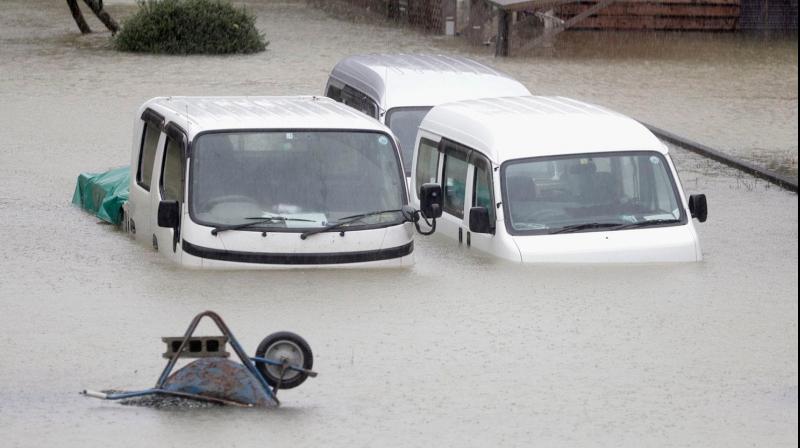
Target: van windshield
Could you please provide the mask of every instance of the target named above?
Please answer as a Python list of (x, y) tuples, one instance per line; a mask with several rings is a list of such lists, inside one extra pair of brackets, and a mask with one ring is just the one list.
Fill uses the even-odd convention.
[(394, 108), (388, 111), (385, 121), (387, 126), (391, 129), (399, 141), (404, 168), (406, 177), (411, 175), (411, 167), (414, 147), (418, 129), (426, 114), (430, 111), (432, 107), (405, 107), (401, 108)]
[[(404, 181), (400, 168), (398, 154), (390, 138), (383, 133), (351, 131), (251, 131), (202, 134), (196, 139), (192, 148), (190, 179), (190, 212), (194, 221), (202, 225), (217, 226), (235, 225), (261, 220), (245, 228), (264, 228), (287, 231), (324, 227), (349, 216), (386, 210), (398, 210), (405, 204)], [(360, 228), (391, 225), (403, 219), (400, 212), (370, 215), (347, 226)]]
[(664, 156), (656, 152), (627, 152), (623, 153), (607, 153), (525, 159), (508, 162), (503, 167), (502, 177), (507, 226), (511, 234), (543, 234), (573, 231), (590, 231), (642, 227), (653, 225), (676, 225), (686, 221), (678, 199), (677, 189)]

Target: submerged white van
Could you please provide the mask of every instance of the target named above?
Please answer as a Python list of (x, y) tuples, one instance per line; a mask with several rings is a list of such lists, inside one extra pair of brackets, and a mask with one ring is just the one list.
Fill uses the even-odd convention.
[(422, 54), (372, 54), (349, 56), (338, 62), (331, 71), (324, 94), (337, 101), (342, 102), (386, 124), (398, 138), (407, 177), (411, 172), (411, 159), (418, 128), (424, 117), (432, 107), (444, 103), (479, 98), (530, 95), (526, 87), (506, 74), (482, 63), (460, 56)]
[(473, 249), (513, 261), (551, 263), (620, 263), (701, 261), (703, 255), (691, 217), (705, 222), (707, 210), (705, 195), (685, 196), (666, 146), (638, 122), (607, 109), (566, 98), (526, 96), (465, 101), (435, 106), (421, 123), (413, 159), (412, 182), (413, 200), (419, 201), (420, 185), (439, 183), (443, 190), (443, 215), (439, 220), (437, 232)]
[(391, 131), (380, 123), (326, 97), (171, 97), (150, 99), (141, 108), (135, 121), (129, 199), (123, 207), (123, 225), (140, 243), (151, 245), (165, 256), (186, 267), (229, 268), (308, 266), (403, 266), (413, 262), (413, 225), (419, 214), (410, 208), (398, 147)]

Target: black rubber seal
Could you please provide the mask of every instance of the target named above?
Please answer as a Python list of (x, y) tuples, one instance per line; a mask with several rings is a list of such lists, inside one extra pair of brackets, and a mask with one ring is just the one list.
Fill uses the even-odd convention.
[(366, 251), (319, 253), (269, 253), (232, 251), (207, 248), (195, 245), (183, 240), (182, 245), (183, 251), (191, 255), (207, 259), (233, 262), (263, 264), (288, 265), (327, 265), (379, 261), (402, 257), (411, 254), (413, 250), (413, 241), (399, 247)]

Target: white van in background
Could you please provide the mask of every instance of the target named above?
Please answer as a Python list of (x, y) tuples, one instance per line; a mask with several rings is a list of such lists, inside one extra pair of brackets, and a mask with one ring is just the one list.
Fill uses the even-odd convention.
[(491, 67), (470, 59), (458, 56), (419, 54), (374, 54), (350, 56), (339, 61), (331, 71), (325, 90), (325, 96), (344, 103), (386, 124), (398, 138), (406, 175), (410, 177), (412, 153), (419, 125), (427, 112), (434, 106), (447, 102), (490, 97), (517, 96), (531, 94), (526, 87), (506, 74)]
[(473, 249), (514, 261), (554, 263), (620, 263), (701, 261), (703, 255), (691, 217), (705, 222), (707, 211), (705, 195), (685, 196), (666, 146), (640, 123), (610, 110), (566, 98), (526, 96), (465, 101), (435, 106), (421, 123), (413, 159), (411, 187), (413, 201), (419, 201), (419, 189), (422, 184), (439, 183), (443, 191), (443, 216), (439, 219), (437, 232)]

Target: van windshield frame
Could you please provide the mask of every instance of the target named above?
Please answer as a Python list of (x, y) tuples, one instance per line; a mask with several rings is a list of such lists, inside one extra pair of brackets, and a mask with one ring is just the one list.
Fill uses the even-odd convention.
[[(516, 165), (540, 162), (557, 162), (572, 159), (578, 160), (583, 159), (610, 159), (624, 157), (642, 157), (657, 158), (658, 163), (663, 169), (666, 175), (666, 179), (669, 183), (669, 190), (677, 208), (677, 216), (673, 215), (665, 219), (663, 223), (649, 225), (643, 228), (653, 228), (685, 225), (688, 221), (682, 196), (675, 178), (672, 165), (669, 161), (666, 154), (656, 151), (618, 151), (566, 154), (550, 156), (541, 156), (509, 160), (500, 165), (500, 183), (503, 207), (505, 226), (508, 233), (515, 236), (536, 235), (544, 235), (557, 233), (565, 227), (583, 224), (589, 225), (571, 233), (605, 232), (617, 230), (612, 226), (605, 226), (611, 222), (596, 216), (586, 216), (584, 223), (579, 220), (569, 223), (565, 223), (559, 227), (549, 227), (521, 229), (514, 226), (512, 211), (513, 207), (509, 198), (508, 169)], [(641, 220), (632, 222), (628, 221), (611, 221), (621, 226), (638, 222), (647, 222), (646, 217)], [(598, 204), (589, 203), (589, 208), (598, 207)], [(591, 226), (591, 224), (602, 224), (599, 226)], [(554, 170), (552, 175), (557, 176)], [(536, 185), (535, 190), (540, 189)], [(630, 228), (626, 230), (636, 230)]]
[[(396, 107), (389, 109), (386, 113), (384, 121), (387, 127), (389, 127), (397, 137), (400, 147), (401, 157), (404, 167), (406, 176), (410, 178), (412, 170), (412, 161), (419, 129), (419, 124), (421, 124), (427, 114), (434, 106), (409, 106), (407, 107)], [(424, 112), (417, 127), (413, 131), (413, 136), (410, 142), (406, 146), (403, 136), (393, 126), (392, 120), (395, 115), (404, 112)]]
[[(191, 221), (202, 226), (213, 227), (232, 224), (213, 220), (203, 219), (200, 215), (196, 202), (197, 187), (195, 177), (197, 173), (198, 153), (198, 143), (204, 136), (226, 134), (234, 135), (239, 134), (270, 133), (278, 134), (283, 133), (312, 133), (373, 134), (379, 138), (383, 137), (389, 141), (385, 144), (393, 155), (394, 166), (392, 171), (396, 173), (397, 203), (395, 208), (399, 209), (408, 204), (408, 196), (406, 183), (403, 174), (399, 151), (392, 136), (379, 130), (353, 129), (331, 129), (297, 128), (295, 129), (233, 129), (204, 131), (197, 134), (193, 139), (190, 147), (187, 200), (189, 214)], [(307, 221), (301, 213), (296, 220), (290, 220), (292, 226), (283, 226), (266, 223), (262, 225), (254, 225), (241, 229), (243, 231), (300, 233), (321, 227), (322, 222), (311, 225), (303, 224)], [(383, 214), (371, 222), (367, 220), (348, 225), (341, 230), (345, 231), (374, 229), (394, 226), (404, 223), (403, 214), (398, 212), (393, 214)], [(277, 213), (274, 215), (293, 215), (289, 213)], [(364, 210), (364, 212), (374, 212), (379, 210)], [(269, 217), (270, 212), (262, 217)], [(239, 218), (252, 218), (243, 216)]]

